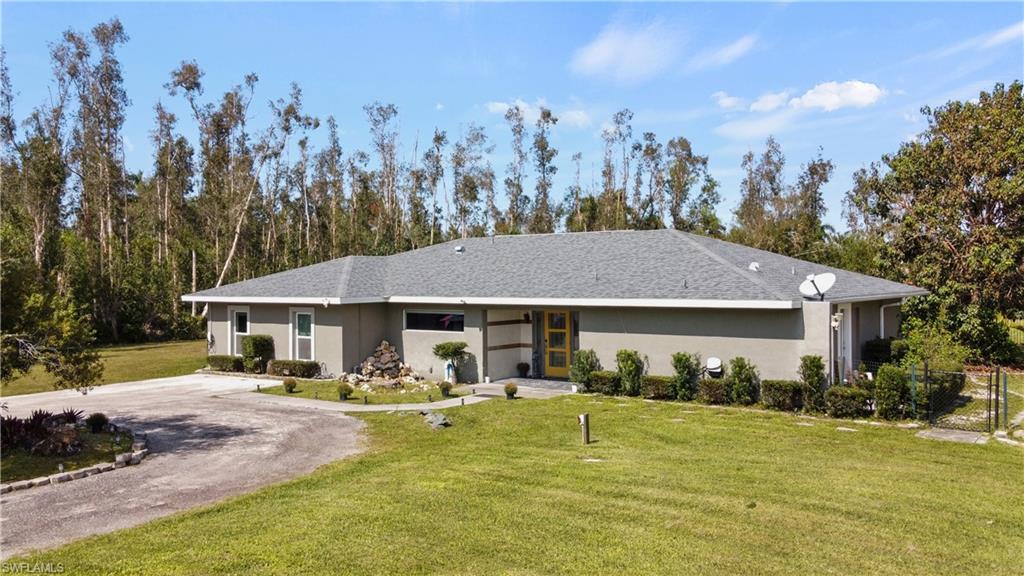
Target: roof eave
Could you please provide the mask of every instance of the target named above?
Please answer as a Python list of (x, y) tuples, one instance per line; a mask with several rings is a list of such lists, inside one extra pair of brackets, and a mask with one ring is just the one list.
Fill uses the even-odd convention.
[(322, 297), (289, 297), (267, 296), (262, 297), (250, 296), (225, 296), (205, 295), (199, 293), (184, 295), (180, 298), (184, 302), (245, 304), (276, 304), (327, 305), (374, 303), (385, 302), (384, 298), (376, 297), (354, 298)]
[(930, 294), (929, 290), (917, 288), (913, 290), (899, 293), (882, 293), (866, 295), (845, 297), (833, 299), (827, 299), (827, 301), (838, 304), (845, 303), (853, 303), (869, 301), (884, 300), (890, 299), (899, 300), (915, 296), (922, 296)]
[(446, 297), (411, 296), (393, 296), (387, 299), (391, 303), (419, 304), (472, 305), (517, 306), (570, 307), (616, 307), (639, 308), (692, 308), (715, 309), (797, 309), (802, 307), (802, 300), (749, 300), (638, 298), (541, 298), (519, 297)]

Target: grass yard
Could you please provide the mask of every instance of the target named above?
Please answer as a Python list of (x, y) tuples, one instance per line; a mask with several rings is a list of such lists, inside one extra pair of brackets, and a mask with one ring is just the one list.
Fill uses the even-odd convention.
[(58, 473), (58, 464), (64, 464), (65, 473), (104, 462), (113, 462), (116, 454), (130, 450), (132, 443), (132, 436), (120, 433), (120, 444), (113, 444), (114, 436), (105, 432), (94, 434), (86, 430), (79, 431), (79, 437), (83, 443), (83, 450), (75, 456), (47, 456), (33, 455), (22, 449), (16, 449), (4, 452), (0, 458), (0, 479), (4, 483), (36, 478)]
[[(1019, 491), (1024, 450), (996, 443), (980, 446), (923, 440), (907, 430), (736, 409), (571, 395), (550, 400), (496, 400), (446, 411), (455, 426), (433, 432), (418, 415), (366, 414), (371, 452), (323, 467), (313, 474), (216, 505), (19, 559), (30, 562), (58, 562), (74, 574), (292, 574), (315, 573), (468, 574), (977, 574), (1010, 573), (1020, 569), (1024, 547), (1024, 492)], [(576, 414), (590, 412), (594, 444), (581, 447)], [(837, 426), (854, 427), (858, 432), (836, 431)]]
[[(388, 404), (427, 403), (429, 395), (432, 401), (442, 400), (440, 391), (433, 382), (431, 390), (410, 392), (403, 394), (397, 392), (391, 393), (367, 393), (356, 388), (345, 403), (363, 404), (366, 397), (365, 404)], [(337, 390), (339, 382), (335, 380), (297, 380), (297, 388), (292, 394), (287, 393), (282, 385), (261, 388), (261, 392), (269, 394), (335, 401), (340, 401)], [(459, 393), (452, 391), (450, 397), (459, 397)]]
[[(104, 363), (104, 370), (99, 385), (189, 374), (205, 366), (207, 350), (205, 340), (197, 340), (107, 347), (100, 350)], [(0, 395), (9, 396), (49, 391), (53, 390), (54, 378), (38, 366), (26, 374), (0, 386)]]

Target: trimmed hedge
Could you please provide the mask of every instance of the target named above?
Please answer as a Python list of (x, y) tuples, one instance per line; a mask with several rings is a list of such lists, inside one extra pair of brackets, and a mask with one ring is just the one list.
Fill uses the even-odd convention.
[(688, 401), (693, 400), (697, 395), (700, 377), (702, 369), (700, 355), (682, 352), (672, 354), (672, 363), (675, 374), (673, 381), (673, 397), (679, 400)]
[(243, 363), (247, 372), (253, 372), (262, 373), (266, 371), (267, 362), (274, 358), (275, 350), (273, 337), (269, 335), (264, 335), (260, 334), (244, 336), (241, 341)]
[(619, 373), (612, 371), (605, 371), (601, 370), (590, 373), (590, 382), (588, 388), (589, 391), (612, 396), (620, 394), (621, 384)]
[(899, 419), (904, 417), (909, 411), (910, 390), (908, 376), (904, 370), (894, 365), (885, 364), (879, 368), (874, 389), (876, 414), (883, 419)]
[(795, 411), (800, 410), (803, 406), (803, 386), (801, 382), (793, 380), (763, 380), (761, 383), (761, 398), (764, 405), (768, 408), (785, 411)]
[(241, 357), (229, 355), (209, 355), (207, 359), (207, 363), (210, 369), (218, 371), (229, 372), (241, 372), (243, 369), (243, 360)]
[(825, 397), (826, 411), (829, 416), (839, 418), (861, 417), (871, 415), (869, 404), (871, 400), (871, 393), (865, 389), (845, 386), (833, 386), (827, 390)]
[(620, 380), (622, 393), (628, 396), (638, 396), (641, 391), (641, 383), (644, 370), (644, 363), (639, 353), (634, 350), (622, 349), (617, 352), (616, 357), (616, 365)]
[(724, 378), (704, 378), (699, 381), (697, 399), (701, 402), (709, 404), (725, 404), (729, 401), (727, 385)]
[(585, 391), (589, 391), (590, 385), (590, 377), (593, 372), (603, 369), (596, 354), (593, 350), (587, 349), (583, 349), (574, 352), (570, 368), (569, 377), (570, 381), (581, 385)]
[(759, 374), (755, 366), (744, 357), (736, 357), (729, 362), (729, 369), (726, 376), (726, 386), (729, 391), (729, 400), (733, 403), (744, 405), (749, 405), (757, 402), (760, 382)]
[(268, 363), (267, 370), (267, 374), (275, 376), (289, 376), (301, 378), (314, 378), (320, 375), (320, 364), (314, 361), (292, 360), (273, 360)]
[(674, 386), (674, 378), (667, 376), (643, 375), (641, 382), (641, 394), (644, 398), (653, 399), (666, 399), (673, 398)]

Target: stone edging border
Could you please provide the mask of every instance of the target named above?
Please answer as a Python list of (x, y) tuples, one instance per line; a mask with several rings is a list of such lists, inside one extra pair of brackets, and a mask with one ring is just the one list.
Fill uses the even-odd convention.
[(36, 478), (29, 480), (24, 480), (0, 485), (0, 494), (41, 486), (62, 483), (87, 477), (132, 465), (140, 464), (149, 454), (147, 434), (133, 434), (130, 429), (118, 427), (119, 431), (131, 433), (133, 440), (130, 452), (116, 454), (114, 462), (106, 462), (88, 467)]

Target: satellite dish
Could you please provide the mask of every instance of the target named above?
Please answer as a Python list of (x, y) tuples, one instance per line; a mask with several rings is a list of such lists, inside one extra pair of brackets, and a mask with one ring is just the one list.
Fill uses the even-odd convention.
[(802, 295), (808, 298), (818, 298), (823, 301), (825, 293), (835, 284), (836, 278), (835, 274), (827, 272), (820, 274), (811, 274), (800, 284), (799, 289)]
[(720, 358), (714, 357), (709, 357), (706, 362), (706, 369), (707, 373), (713, 377), (717, 377), (721, 375), (722, 369), (722, 362)]

